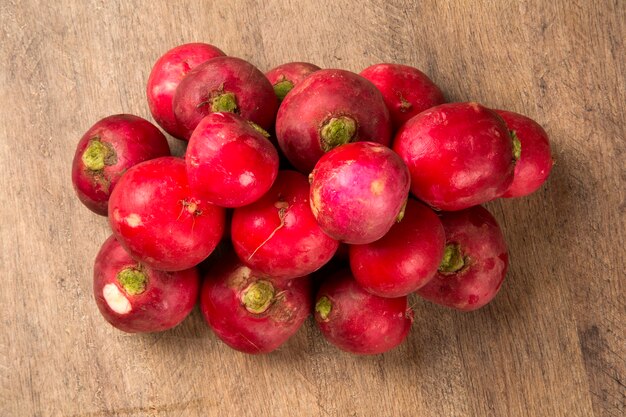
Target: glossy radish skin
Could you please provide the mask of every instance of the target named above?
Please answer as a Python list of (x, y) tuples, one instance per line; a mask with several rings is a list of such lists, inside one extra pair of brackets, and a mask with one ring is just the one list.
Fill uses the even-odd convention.
[(97, 122), (83, 135), (76, 148), (72, 166), (72, 180), (75, 191), (81, 202), (92, 211), (101, 215), (107, 215), (109, 197), (123, 173), (132, 166), (147, 160), (170, 155), (170, 150), (166, 139), (159, 129), (143, 118), (127, 114), (120, 114), (107, 117)]
[(413, 312), (408, 305), (407, 297), (391, 298), (378, 297), (364, 290), (354, 279), (348, 270), (342, 270), (329, 277), (321, 286), (316, 297), (315, 314), (315, 320), (323, 336), (331, 343), (342, 350), (357, 354), (378, 354), (386, 352), (399, 345), (407, 336), (413, 321)]
[(424, 73), (413, 67), (405, 65), (388, 63), (379, 63), (371, 66), (363, 70), (360, 75), (372, 82), (382, 94), (390, 113), (391, 118), (395, 130), (399, 129), (404, 123), (417, 114), (430, 108), (445, 103), (445, 98), (439, 87), (434, 83)]
[(141, 264), (131, 257), (112, 235), (103, 244), (96, 258), (94, 269), (93, 292), (98, 308), (105, 319), (116, 328), (129, 333), (144, 332), (155, 332), (167, 330), (179, 324), (190, 312), (196, 303), (199, 292), (199, 275), (195, 268), (174, 272), (159, 271)]
[(430, 208), (414, 200), (409, 198), (402, 220), (392, 226), (389, 232), (380, 239), (372, 243), (364, 245), (350, 245), (349, 250), (350, 266), (356, 280), (362, 287), (373, 294), (384, 297), (398, 297), (408, 295), (424, 285), (435, 275), (442, 259), (445, 245), (445, 235), (443, 227), (438, 217)]
[(503, 120), (495, 112), (476, 103), (451, 103), (437, 106), (418, 114), (401, 127), (396, 136), (393, 147), (406, 163), (411, 173), (411, 192), (419, 199), (437, 209), (449, 211), (459, 210), (492, 200), (502, 195), (512, 183), (515, 164), (513, 149), (512, 138)]
[(310, 279), (306, 277), (295, 280), (278, 280), (251, 270), (240, 262), (233, 253), (206, 273), (201, 293), (200, 309), (209, 326), (221, 340), (234, 349), (251, 354), (268, 353), (278, 348), (296, 333), (310, 313), (312, 296)]
[(255, 203), (235, 210), (232, 223), (232, 241), (237, 254), (244, 264), (255, 270), (277, 278), (290, 279), (307, 275), (319, 269), (331, 259), (337, 250), (339, 243), (324, 233), (316, 221), (309, 204), (309, 183), (304, 175), (295, 171), (281, 171), (271, 190)]
[(278, 102), (272, 86), (262, 72), (248, 62), (234, 57), (217, 57), (197, 66), (189, 72), (185, 78), (180, 82), (173, 99), (173, 107), (176, 119), (184, 132), (184, 139), (188, 140), (196, 127), (204, 117), (213, 112), (233, 112), (248, 120), (252, 121), (268, 131), (272, 129), (278, 106)]
[(502, 197), (520, 197), (528, 195), (538, 190), (548, 178), (554, 162), (551, 155), (549, 138), (545, 130), (536, 121), (517, 113), (501, 110), (495, 110), (504, 120), (510, 131), (514, 132), (517, 142), (515, 151), (519, 152), (519, 158), (515, 167), (513, 182)]
[(209, 256), (220, 240), (224, 229), (224, 209), (200, 199), (191, 191), (187, 181), (185, 163), (181, 158), (167, 157), (144, 162), (128, 170), (112, 193), (109, 203), (109, 222), (115, 236), (136, 260), (153, 268), (166, 271), (184, 270), (193, 267)]
[(309, 75), (314, 72), (320, 70), (318, 66), (310, 63), (302, 62), (290, 62), (278, 66), (265, 73), (265, 75), (273, 86), (276, 95), (279, 101), (282, 101), (288, 92), (292, 90), (294, 86), (298, 84)]
[(185, 156), (187, 172), (190, 186), (195, 193), (209, 202), (224, 207), (240, 207), (254, 202), (270, 189), (278, 173), (279, 160), (277, 150), (264, 135), (247, 121), (235, 114), (218, 112), (209, 114), (199, 124), (192, 135)]
[(391, 137), (391, 125), (388, 112), (381, 94), (372, 83), (357, 74), (345, 70), (329, 69), (316, 71), (296, 86), (284, 99), (279, 109), (276, 124), (276, 133), (278, 142), (285, 155), (296, 169), (304, 173), (309, 173), (324, 153), (336, 147), (350, 142), (369, 141), (389, 145)]
[(401, 214), (408, 195), (410, 180), (409, 171), (399, 156), (385, 146), (370, 142), (358, 142), (345, 145), (326, 153), (318, 162), (310, 177), (311, 182), (310, 201), (312, 211), (322, 229), (333, 238), (351, 244), (367, 244), (379, 239), (388, 232)]
[(226, 55), (222, 51), (214, 46), (203, 43), (188, 43), (176, 47), (168, 51), (156, 61), (153, 67), (148, 80), (146, 90), (149, 107), (152, 115), (158, 124), (171, 135), (180, 139), (185, 138), (185, 130), (181, 128), (176, 120), (173, 109), (173, 97), (177, 87), (189, 71), (200, 64), (216, 57)]
[(441, 218), (446, 234), (446, 249), (442, 263), (436, 276), (416, 293), (422, 297), (435, 303), (463, 311), (475, 310), (489, 303), (497, 294), (504, 280), (508, 266), (508, 253), (505, 240), (498, 224), (491, 214), (482, 206), (477, 206), (458, 212), (442, 213)]

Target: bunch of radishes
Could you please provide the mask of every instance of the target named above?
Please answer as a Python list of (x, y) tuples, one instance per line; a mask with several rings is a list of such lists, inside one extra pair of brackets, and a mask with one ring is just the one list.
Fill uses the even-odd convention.
[[(481, 204), (499, 197), (519, 197), (535, 191), (547, 178), (553, 164), (547, 134), (537, 123), (519, 114), (489, 109), (476, 103), (445, 103), (443, 93), (427, 76), (413, 67), (394, 64), (376, 64), (358, 74), (338, 69), (323, 70), (309, 63), (287, 63), (264, 74), (248, 62), (229, 56), (211, 45), (197, 43), (178, 46), (161, 57), (153, 67), (147, 86), (148, 104), (156, 122), (172, 136), (189, 142), (184, 158), (172, 157), (165, 136), (148, 121), (132, 115), (114, 115), (97, 122), (79, 141), (73, 164), (73, 182), (80, 200), (95, 213), (108, 216), (113, 235), (103, 244), (94, 264), (94, 295), (101, 313), (113, 326), (128, 332), (155, 332), (175, 327), (188, 315), (199, 297), (202, 314), (217, 336), (233, 348), (250, 353), (271, 352), (292, 336), (312, 311), (322, 334), (334, 345), (351, 353), (380, 354), (403, 342), (414, 319), (406, 297), (413, 293), (438, 304), (465, 311), (481, 308), (495, 297), (509, 266), (506, 243), (496, 221)], [(350, 266), (309, 277), (334, 258), (342, 241)]]

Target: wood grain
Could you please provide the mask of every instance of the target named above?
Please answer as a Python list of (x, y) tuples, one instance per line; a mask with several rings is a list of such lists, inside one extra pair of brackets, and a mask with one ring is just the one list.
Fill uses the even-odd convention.
[[(367, 0), (360, 2), (233, 1), (229, 2), (71, 1), (46, 2), (5, 0), (0, 5), (0, 191), (0, 277), (0, 416), (409, 416), (623, 416), (626, 408), (626, 355), (624, 277), (625, 266), (626, 8), (626, 1), (429, 2)], [(92, 214), (75, 199), (69, 178), (74, 145), (88, 127), (103, 116), (124, 112), (150, 117), (143, 92), (152, 63), (169, 48), (188, 41), (207, 41), (264, 69), (295, 59), (357, 71), (375, 62), (394, 61), (423, 68), (452, 100), (477, 100), (489, 106), (521, 112), (539, 121), (551, 135), (557, 162), (549, 183), (531, 197), (488, 204), (506, 232), (513, 264), (502, 292), (490, 306), (471, 314), (458, 314), (415, 299), (416, 321), (409, 341), (395, 351), (377, 357), (353, 357), (327, 346), (310, 321), (280, 352), (256, 358), (229, 350), (210, 333), (197, 310), (177, 329), (157, 335), (131, 336), (114, 330), (101, 319), (91, 296), (91, 266), (99, 245), (110, 233), (105, 219)]]

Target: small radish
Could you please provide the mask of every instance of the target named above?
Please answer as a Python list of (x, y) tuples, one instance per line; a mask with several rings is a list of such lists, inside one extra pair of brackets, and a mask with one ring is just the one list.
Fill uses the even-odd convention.
[(462, 211), (442, 213), (441, 218), (446, 234), (446, 246), (444, 256), (438, 272), (433, 279), (417, 291), (417, 294), (432, 302), (463, 311), (475, 310), (489, 303), (497, 294), (504, 280), (508, 266), (508, 251), (503, 235), (497, 222), (487, 210), (479, 205)]
[(199, 198), (190, 190), (186, 176), (185, 163), (181, 158), (165, 157), (144, 162), (129, 169), (121, 179), (111, 195), (109, 203), (109, 222), (115, 236), (133, 258), (146, 265), (159, 270), (172, 271), (187, 269), (197, 265), (211, 253), (221, 239), (224, 228), (224, 209), (211, 204)]
[(209, 202), (224, 207), (240, 207), (254, 202), (270, 189), (278, 173), (279, 159), (276, 149), (267, 138), (261, 128), (253, 125), (235, 114), (218, 112), (207, 115), (195, 129), (190, 139), (185, 158), (188, 178), (191, 189), (199, 196)]
[(120, 114), (107, 117), (94, 124), (83, 136), (77, 146), (72, 166), (72, 180), (74, 188), (81, 202), (92, 211), (101, 215), (107, 215), (108, 201), (112, 191), (124, 172), (131, 167), (141, 162), (159, 157), (170, 155), (170, 150), (166, 139), (159, 129), (143, 118), (127, 114)]
[(279, 101), (283, 100), (289, 91), (291, 91), (295, 85), (299, 84), (302, 80), (312, 73), (321, 69), (319, 67), (311, 63), (301, 62), (290, 62), (274, 68), (265, 73), (265, 75), (273, 86), (276, 95)]
[(279, 109), (276, 124), (276, 133), (278, 142), (282, 150), (294, 167), (304, 173), (309, 173), (324, 153), (346, 143), (360, 141), (370, 141), (389, 145), (391, 137), (391, 125), (388, 112), (381, 94), (372, 83), (360, 76), (349, 71), (334, 69), (327, 69), (314, 72), (300, 83), (286, 96)]
[(495, 112), (476, 103), (451, 103), (434, 107), (415, 116), (402, 126), (396, 136), (393, 147), (406, 163), (411, 173), (411, 191), (419, 199), (437, 209), (449, 211), (459, 210), (492, 200), (502, 195), (512, 183), (515, 164), (513, 149), (513, 140), (503, 120)]
[(373, 294), (384, 297), (398, 297), (408, 295), (424, 285), (433, 278), (440, 264), (444, 252), (445, 240), (445, 235), (443, 227), (437, 215), (428, 207), (410, 198), (407, 203), (402, 221), (393, 225), (389, 232), (380, 239), (372, 243), (364, 245), (350, 245), (349, 249), (350, 265), (356, 281), (365, 289)]
[(196, 127), (205, 116), (214, 112), (232, 112), (259, 125), (266, 130), (270, 130), (273, 126), (278, 106), (278, 102), (272, 86), (260, 70), (246, 61), (233, 57), (217, 57), (198, 65), (187, 74), (177, 87), (173, 100), (173, 107), (176, 118), (184, 133), (184, 139), (188, 140)]
[(387, 233), (394, 223), (401, 218), (408, 195), (410, 180), (409, 171), (399, 156), (385, 146), (371, 142), (358, 142), (345, 145), (328, 152), (318, 162), (310, 176), (311, 183), (310, 202), (313, 213), (322, 229), (333, 238), (351, 244), (366, 244), (377, 240)]
[(173, 109), (173, 97), (177, 87), (188, 72), (198, 65), (216, 57), (225, 55), (222, 51), (214, 46), (203, 43), (188, 43), (176, 47), (168, 51), (156, 61), (153, 67), (148, 80), (146, 90), (149, 107), (152, 115), (158, 124), (171, 135), (180, 139), (185, 138), (185, 131), (177, 123)]
[(544, 129), (532, 119), (517, 113), (501, 110), (495, 110), (505, 121), (514, 138), (514, 152), (518, 160), (515, 169), (513, 182), (502, 197), (520, 197), (528, 195), (539, 189), (549, 176), (554, 162), (551, 155), (550, 144), (548, 136)]
[(116, 328), (129, 333), (142, 332), (155, 332), (167, 330), (179, 324), (190, 312), (197, 301), (199, 290), (199, 278), (197, 270), (193, 268), (175, 272), (165, 272), (156, 270), (139, 263), (131, 257), (112, 235), (103, 244), (95, 260), (93, 288), (94, 295), (98, 308), (105, 319)]
[(413, 321), (413, 311), (408, 305), (407, 297), (391, 298), (384, 298), (371, 294), (358, 285), (348, 270), (342, 270), (329, 277), (321, 286), (316, 297), (315, 312), (315, 320), (323, 336), (332, 344), (345, 351), (357, 354), (378, 354), (386, 352), (399, 345), (407, 336)]
[(281, 171), (271, 190), (255, 203), (235, 210), (232, 223), (232, 239), (235, 250), (244, 264), (255, 270), (277, 278), (294, 278), (310, 274), (324, 265), (332, 258), (338, 247), (339, 243), (324, 233), (315, 220), (309, 204), (309, 183), (304, 175), (295, 171)]
[(221, 340), (234, 349), (251, 354), (268, 353), (278, 348), (296, 333), (310, 313), (311, 305), (311, 284), (308, 276), (295, 280), (279, 280), (253, 271), (244, 265), (232, 253), (206, 273), (201, 291), (200, 308), (209, 326)]
[(417, 114), (430, 108), (444, 103), (445, 99), (442, 92), (437, 85), (430, 80), (424, 73), (415, 68), (406, 65), (386, 63), (379, 63), (371, 66), (363, 70), (360, 75), (372, 82), (381, 92), (389, 111), (395, 130), (399, 129), (404, 123)]

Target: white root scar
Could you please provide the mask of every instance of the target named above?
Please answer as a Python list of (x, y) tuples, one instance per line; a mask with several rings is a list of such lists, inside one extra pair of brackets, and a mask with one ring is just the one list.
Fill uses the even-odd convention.
[(105, 300), (108, 305), (115, 313), (123, 315), (128, 313), (133, 309), (129, 301), (123, 293), (119, 289), (116, 284), (110, 283), (104, 286), (102, 292)]
[(255, 175), (250, 172), (246, 171), (239, 176), (239, 181), (242, 186), (247, 186), (251, 184), (254, 180), (254, 176)]
[(129, 226), (134, 228), (142, 224), (142, 222), (141, 218), (138, 214), (134, 213), (132, 213), (126, 217), (126, 221)]

